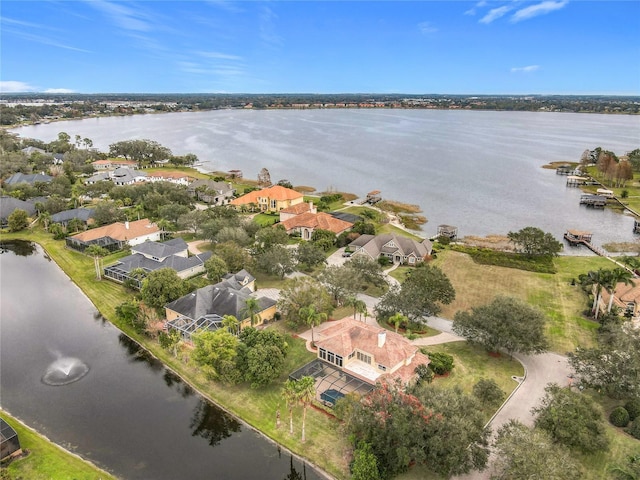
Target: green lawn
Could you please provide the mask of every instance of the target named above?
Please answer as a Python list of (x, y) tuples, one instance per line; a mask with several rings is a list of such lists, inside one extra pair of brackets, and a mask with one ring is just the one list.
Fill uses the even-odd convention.
[(4, 420), (16, 430), (22, 450), (29, 453), (25, 457), (14, 460), (7, 467), (3, 464), (2, 469), (7, 471), (9, 478), (36, 480), (109, 480), (116, 479), (113, 476), (58, 446), (9, 415), (7, 412), (0, 410), (0, 414)]

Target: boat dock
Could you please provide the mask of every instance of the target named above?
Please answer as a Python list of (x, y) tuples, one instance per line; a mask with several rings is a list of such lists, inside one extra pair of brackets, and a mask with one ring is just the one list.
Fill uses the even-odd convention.
[(604, 196), (600, 195), (592, 194), (583, 194), (580, 199), (580, 204), (584, 204), (588, 207), (597, 208), (605, 208), (608, 198)]
[(604, 250), (592, 244), (592, 238), (593, 234), (590, 232), (575, 230), (567, 230), (564, 235), (564, 239), (573, 247), (583, 245), (595, 253), (600, 256), (607, 257), (607, 256)]

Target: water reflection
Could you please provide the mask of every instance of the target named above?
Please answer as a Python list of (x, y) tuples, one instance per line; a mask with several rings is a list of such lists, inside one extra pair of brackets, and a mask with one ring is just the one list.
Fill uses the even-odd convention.
[(195, 391), (188, 384), (183, 382), (178, 376), (169, 370), (166, 370), (163, 376), (165, 383), (169, 388), (174, 387), (176, 391), (180, 393), (183, 398), (187, 398), (194, 395)]
[(164, 365), (136, 342), (124, 334), (119, 334), (118, 339), (119, 343), (124, 347), (132, 362), (137, 362), (146, 363), (149, 368), (155, 372), (159, 372), (164, 369)]
[(210, 446), (216, 446), (223, 440), (230, 437), (234, 433), (241, 431), (241, 424), (236, 420), (202, 398), (194, 410), (190, 425), (193, 436), (199, 436), (207, 440)]
[(290, 456), (290, 472), (285, 476), (283, 480), (306, 480), (306, 464), (302, 463), (302, 474), (295, 469), (293, 461), (293, 456)]
[(28, 241), (14, 240), (9, 241), (4, 241), (0, 242), (0, 254), (6, 253), (10, 251), (14, 253), (19, 256), (28, 256), (34, 254), (36, 251), (36, 245), (33, 243)]

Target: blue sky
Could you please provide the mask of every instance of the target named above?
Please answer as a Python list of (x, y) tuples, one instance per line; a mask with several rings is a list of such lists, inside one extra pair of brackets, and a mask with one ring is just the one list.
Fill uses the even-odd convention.
[(155, 93), (411, 93), (474, 94), (589, 94), (640, 95), (640, 1), (539, 0), (533, 1), (324, 1), (157, 1), (57, 0), (53, 1), (3, 0), (0, 9), (0, 92)]

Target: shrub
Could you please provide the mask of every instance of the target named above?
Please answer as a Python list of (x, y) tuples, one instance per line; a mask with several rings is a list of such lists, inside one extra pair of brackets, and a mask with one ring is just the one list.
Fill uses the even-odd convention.
[(630, 418), (628, 411), (623, 407), (617, 407), (610, 413), (609, 420), (611, 424), (617, 427), (625, 427), (629, 424)]
[(631, 423), (631, 424), (627, 430), (627, 432), (635, 438), (639, 440), (640, 440), (640, 419), (636, 419), (635, 421)]
[(427, 353), (431, 361), (429, 366), (436, 374), (441, 375), (448, 373), (453, 369), (454, 365), (454, 358), (450, 355), (445, 353), (437, 352), (432, 353)]
[(630, 420), (633, 421), (640, 417), (640, 398), (633, 398), (625, 403), (624, 407), (627, 411), (629, 415)]

